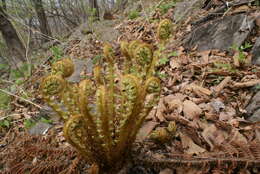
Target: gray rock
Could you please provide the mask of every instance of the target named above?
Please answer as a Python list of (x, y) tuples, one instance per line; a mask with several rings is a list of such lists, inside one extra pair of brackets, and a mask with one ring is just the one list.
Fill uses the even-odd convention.
[(252, 63), (256, 65), (260, 65), (260, 37), (258, 37), (255, 43), (253, 48), (252, 49)]
[(210, 104), (214, 110), (218, 113), (222, 110), (226, 109), (225, 108), (225, 106), (223, 102), (218, 100), (214, 100), (216, 101), (212, 101)]
[[(54, 111), (53, 110), (52, 108), (47, 105), (44, 105), (40, 111), (37, 117), (39, 120), (41, 117), (48, 118), (52, 118), (50, 119), (54, 122), (52, 123), (60, 122), (61, 119), (59, 115)], [(66, 108), (65, 107), (61, 109), (65, 110), (63, 111), (66, 111)]]
[(66, 79), (70, 82), (74, 82), (72, 83), (79, 82), (80, 82), (81, 78), (81, 73), (82, 71), (86, 71), (87, 74), (90, 74), (92, 72), (93, 68), (93, 64), (91, 59), (82, 60), (78, 59), (73, 59), (74, 65), (75, 66), (74, 69), (74, 73), (68, 78)]
[(44, 105), (41, 109), (39, 113), (39, 117), (51, 117), (57, 114), (52, 110), (52, 108), (46, 105)]
[(28, 130), (29, 132), (29, 134), (34, 135), (43, 135), (47, 133), (48, 131), (52, 126), (52, 125), (45, 123), (44, 123), (40, 121), (38, 122)]
[(247, 114), (250, 115), (254, 114), (256, 111), (260, 109), (260, 90), (251, 100), (251, 101), (247, 107), (246, 108)]
[(175, 7), (174, 14), (173, 18), (176, 23), (181, 21), (185, 19), (186, 19), (187, 16), (191, 14), (196, 12), (197, 11), (202, 8), (203, 5), (205, 0), (186, 0), (182, 2), (178, 2)]
[(211, 22), (198, 27), (191, 32), (184, 40), (184, 47), (190, 49), (196, 46), (199, 51), (208, 50), (213, 49), (228, 50), (233, 46), (240, 47), (248, 37), (251, 31), (255, 25), (254, 23), (255, 19), (244, 14), (239, 14), (232, 16), (226, 16), (223, 18), (215, 20)]
[(255, 112), (254, 113), (251, 117), (250, 117), (246, 120), (248, 120), (252, 122), (260, 122), (260, 109), (259, 109)]
[(102, 20), (100, 21), (93, 22), (91, 23), (87, 22), (82, 24), (69, 38), (68, 40), (70, 41), (73, 40), (88, 40), (94, 37), (91, 36), (95, 36), (96, 39), (105, 42), (111, 42), (115, 40), (120, 36), (120, 32), (114, 28), (122, 21), (118, 20)]

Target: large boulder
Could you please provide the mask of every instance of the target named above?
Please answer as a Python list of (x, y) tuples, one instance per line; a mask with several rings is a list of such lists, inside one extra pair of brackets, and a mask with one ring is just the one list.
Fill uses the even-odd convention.
[(70, 82), (77, 83), (81, 81), (82, 80), (81, 73), (84, 72), (87, 74), (91, 74), (93, 69), (93, 64), (91, 59), (79, 60), (81, 59), (73, 59), (74, 67), (74, 71), (72, 75), (67, 79)]
[(246, 108), (247, 113), (249, 117), (248, 118), (249, 121), (255, 122), (259, 122), (260, 120), (260, 90), (251, 100), (251, 101), (247, 107)]
[(255, 24), (254, 25), (255, 18), (248, 16), (244, 14), (239, 14), (232, 16), (226, 16), (220, 19), (215, 20), (198, 27), (191, 32), (184, 40), (184, 45), (186, 49), (191, 49), (197, 46), (197, 50), (201, 51), (213, 49), (228, 50), (233, 46), (240, 47), (249, 36), (252, 29), (254, 28)]
[(184, 0), (184, 1), (176, 3), (176, 5), (174, 11), (174, 17), (173, 15), (174, 20), (176, 23), (181, 21), (185, 19), (190, 15), (195, 13), (196, 11), (200, 10), (203, 6), (205, 2), (205, 0)]
[(260, 65), (260, 37), (258, 37), (255, 43), (253, 48), (252, 49), (252, 63), (256, 65)]

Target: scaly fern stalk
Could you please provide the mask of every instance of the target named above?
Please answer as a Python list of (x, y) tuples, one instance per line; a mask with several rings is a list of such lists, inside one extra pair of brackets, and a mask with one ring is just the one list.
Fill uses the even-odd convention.
[(109, 118), (108, 121), (108, 129), (110, 136), (114, 129), (114, 124), (113, 126), (115, 111), (115, 107), (114, 105), (115, 101), (114, 84), (115, 76), (114, 69), (114, 65), (115, 57), (113, 49), (111, 45), (107, 43), (104, 46), (103, 53), (108, 64), (108, 85), (107, 87), (108, 89), (106, 105), (108, 106), (107, 113)]
[(129, 54), (129, 53), (128, 49), (129, 50), (128, 46), (129, 48), (129, 43), (125, 41), (122, 41), (120, 44), (120, 50), (121, 52), (125, 57), (126, 58), (124, 64), (124, 73), (126, 74), (130, 73), (131, 62), (131, 58)]
[[(66, 59), (58, 62), (52, 66), (52, 73), (42, 81), (41, 88), (44, 98), (49, 105), (65, 120), (64, 130), (64, 135), (67, 141), (78, 150), (80, 154), (84, 156), (89, 163), (94, 163), (98, 165), (102, 173), (114, 173), (121, 168), (124, 161), (128, 153), (145, 118), (156, 103), (158, 102), (160, 93), (160, 81), (148, 73), (153, 66), (153, 51), (151, 46), (137, 40), (136, 43), (122, 48), (123, 53), (128, 61), (132, 60), (135, 63), (128, 63), (129, 67), (131, 66), (142, 72), (131, 74), (125, 74), (119, 77), (119, 83), (115, 86), (115, 72), (114, 67), (115, 57), (112, 47), (108, 44), (104, 44), (104, 53), (105, 59), (108, 64), (103, 72), (105, 77), (100, 80), (101, 68), (94, 69), (94, 76), (95, 86), (91, 80), (84, 80), (77, 84), (71, 84), (64, 79), (70, 74), (72, 74), (72, 70), (71, 66), (67, 66), (69, 61)], [(130, 52), (132, 52), (133, 57), (130, 56)], [(145, 68), (141, 69), (142, 65)], [(123, 44), (128, 45), (128, 43)]]
[(93, 72), (94, 80), (97, 85), (101, 85), (102, 84), (101, 71), (101, 66), (98, 65), (94, 67)]

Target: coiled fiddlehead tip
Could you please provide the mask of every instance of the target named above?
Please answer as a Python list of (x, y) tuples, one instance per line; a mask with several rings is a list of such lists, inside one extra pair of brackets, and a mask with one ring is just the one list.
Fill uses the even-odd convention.
[(141, 86), (140, 81), (140, 80), (137, 76), (130, 74), (126, 74), (128, 75), (124, 75), (122, 79), (122, 89), (120, 89), (124, 92), (126, 92), (129, 98), (133, 98), (134, 99), (138, 95), (140, 86)]
[(63, 59), (59, 61), (58, 61), (52, 65), (52, 74), (58, 74), (65, 78), (71, 76), (74, 71), (74, 66), (73, 61), (69, 58), (65, 58)]
[(41, 90), (43, 95), (46, 96), (51, 96), (56, 95), (60, 93), (63, 93), (61, 92), (65, 89), (66, 83), (65, 81), (61, 76), (57, 75), (51, 75), (46, 77), (45, 77), (42, 82), (41, 85)]
[(108, 43), (105, 43), (103, 49), (103, 53), (105, 57), (105, 59), (109, 62), (107, 63), (112, 63), (114, 59), (115, 56), (114, 55), (113, 47)]
[(173, 22), (172, 24), (171, 20), (167, 19), (163, 19), (165, 20), (162, 20), (159, 24), (157, 31), (157, 36), (159, 40), (164, 41), (165, 41), (170, 38), (170, 36), (172, 32), (172, 28)]
[(86, 142), (86, 138), (85, 135), (86, 131), (84, 126), (84, 122), (81, 115), (71, 115), (71, 117), (67, 120), (65, 124), (64, 123), (63, 132), (64, 136), (69, 143), (75, 147), (80, 151), (81, 155), (83, 155), (87, 161), (91, 161), (91, 157), (90, 148)]
[(84, 93), (88, 91), (91, 85), (91, 81), (88, 79), (84, 79), (86, 80), (82, 80), (79, 84), (79, 87), (80, 91), (84, 92)]
[(144, 43), (140, 40), (134, 40), (130, 42), (128, 47), (128, 51), (130, 56), (133, 57), (135, 49), (141, 44), (142, 44)]
[(145, 84), (146, 91), (148, 94), (155, 93), (159, 93), (161, 89), (161, 86), (160, 79), (159, 79), (155, 77), (151, 77), (148, 79), (147, 80)]
[(139, 44), (134, 51), (133, 55), (136, 60), (138, 64), (143, 65), (150, 66), (151, 63), (153, 59), (153, 55), (152, 46), (148, 44), (144, 43), (140, 44)]

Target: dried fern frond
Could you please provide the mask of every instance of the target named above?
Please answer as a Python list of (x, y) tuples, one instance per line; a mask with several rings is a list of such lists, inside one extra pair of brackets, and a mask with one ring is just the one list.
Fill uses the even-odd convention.
[(15, 140), (6, 147), (5, 151), (1, 152), (0, 159), (4, 159), (4, 161), (0, 160), (0, 165), (4, 168), (0, 171), (6, 174), (11, 174), (15, 173), (18, 174), (31, 173), (35, 174), (48, 173), (62, 173), (71, 174), (80, 173), (82, 167), (84, 169), (84, 159), (80, 159), (80, 157), (76, 157), (79, 155), (74, 150), (68, 147), (64, 148), (59, 146), (57, 142), (55, 141), (56, 137), (48, 135), (47, 137), (37, 136), (31, 136), (27, 134), (23, 134), (19, 133), (20, 135), (16, 136)]

